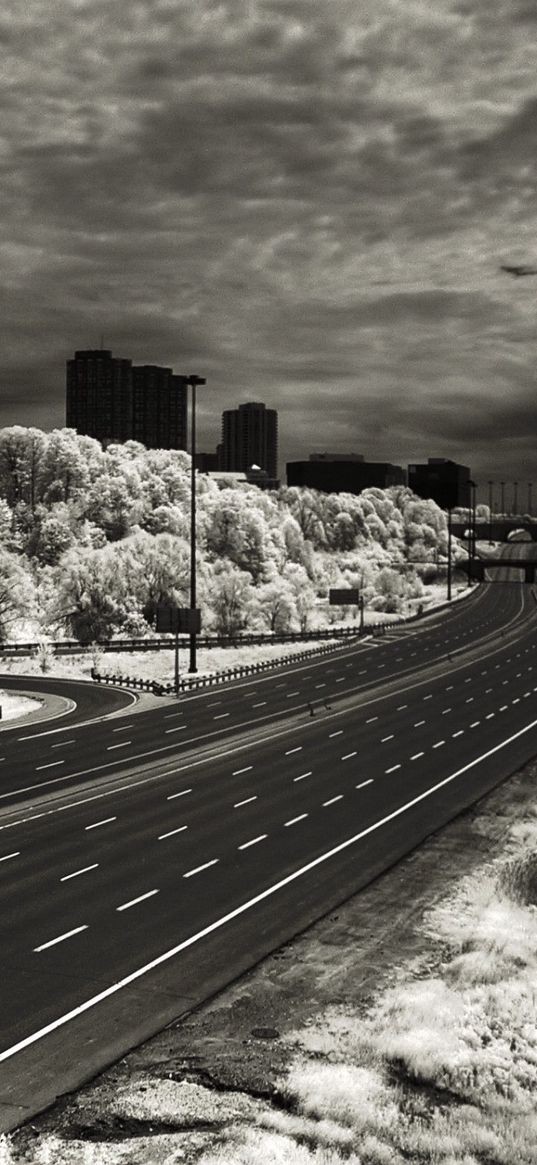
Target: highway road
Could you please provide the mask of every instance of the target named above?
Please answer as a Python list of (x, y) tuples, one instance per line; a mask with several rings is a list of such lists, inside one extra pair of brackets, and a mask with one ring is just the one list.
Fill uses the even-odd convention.
[(97, 723), (4, 732), (1, 737), (0, 879), (3, 1004), (0, 1014), (0, 1120), (7, 1129), (195, 1005), (354, 892), (537, 752), (537, 605), (532, 588), (515, 584), (490, 584), (425, 623), (394, 628), (384, 639), (341, 649), (334, 654), (193, 695), (145, 712), (134, 711)]

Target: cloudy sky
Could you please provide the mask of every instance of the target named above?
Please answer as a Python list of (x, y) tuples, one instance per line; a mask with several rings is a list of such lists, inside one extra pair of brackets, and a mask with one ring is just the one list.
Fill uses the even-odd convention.
[(537, 262), (537, 4), (532, 0), (140, 0), (3, 0), (1, 15), (1, 280), (0, 424), (35, 424), (47, 429), (64, 423), (64, 362), (77, 347), (109, 346), (115, 354), (208, 376), (200, 409), (201, 446), (215, 448), (222, 408), (256, 398), (279, 410), (281, 464), (317, 449), (352, 450), (402, 463), (434, 454), (470, 463), (476, 478), (536, 478), (537, 278), (514, 280), (498, 271), (500, 262)]

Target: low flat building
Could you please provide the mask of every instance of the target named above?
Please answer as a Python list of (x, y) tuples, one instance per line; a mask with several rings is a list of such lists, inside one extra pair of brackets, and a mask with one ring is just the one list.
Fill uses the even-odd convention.
[(329, 493), (344, 493), (359, 494), (365, 489), (373, 487), (385, 489), (395, 485), (406, 485), (406, 474), (402, 467), (390, 463), (365, 461), (358, 455), (336, 455), (328, 459), (329, 455), (313, 454), (308, 461), (299, 461), (287, 463), (287, 485), (310, 488)]
[(470, 499), (470, 486), (471, 472), (469, 467), (458, 464), (450, 460), (441, 458), (429, 458), (427, 463), (417, 464), (408, 464), (408, 486), (417, 496), (435, 501), (441, 508), (445, 510), (457, 507), (468, 507)]

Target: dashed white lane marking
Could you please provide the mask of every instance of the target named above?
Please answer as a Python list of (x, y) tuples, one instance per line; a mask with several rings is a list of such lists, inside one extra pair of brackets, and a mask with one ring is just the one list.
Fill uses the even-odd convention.
[(227, 713), (219, 714), (213, 717), (214, 720), (217, 720), (223, 718), (229, 717), (230, 713), (229, 712)]
[(268, 834), (262, 834), (264, 835), (259, 835), (245, 843), (242, 844), (237, 847), (240, 851), (248, 848), (254, 845), (267, 838)]
[(433, 745), (433, 749), (436, 749), (445, 745), (445, 740), (441, 740)]
[(110, 817), (97, 822), (92, 824), (85, 827), (85, 831), (88, 831), (114, 821), (118, 819), (115, 815), (114, 817)]
[(68, 745), (76, 743), (76, 739), (70, 739), (72, 740), (63, 741), (59, 743), (53, 744), (52, 743), (51, 748), (55, 749), (60, 747), (64, 747)]
[(294, 778), (293, 779), (294, 784), (295, 783), (312, 775), (312, 771), (308, 771), (308, 772), (302, 774)]
[(95, 863), (87, 867), (82, 868), (74, 872), (64, 876), (60, 878), (60, 882), (64, 882), (90, 871), (98, 867), (99, 863)]
[(329, 738), (333, 738), (335, 737), (343, 734), (343, 730), (338, 730), (329, 734)]
[(433, 698), (433, 696), (432, 694), (428, 694), (423, 697), (423, 700), (428, 700)]
[(184, 711), (174, 711), (176, 712), (169, 713), (164, 715), (163, 719), (171, 718), (175, 718), (175, 717), (184, 715)]
[(422, 751), (413, 755), (410, 759), (413, 760), (419, 759), (425, 755), (423, 751)]
[(341, 758), (342, 761), (355, 757), (357, 754), (356, 750), (347, 754), (342, 755)]
[(394, 739), (394, 735), (392, 734), (389, 735), (383, 738), (381, 738), (381, 743), (387, 742), (388, 741)]
[(59, 766), (65, 764), (65, 760), (64, 759), (54, 762), (50, 762), (46, 764), (37, 766), (36, 767), (35, 771), (39, 771), (53, 767)]
[(355, 786), (356, 789), (361, 789), (372, 783), (373, 783), (373, 779), (371, 778), (360, 783)]
[(208, 703), (207, 707), (212, 707), (220, 705), (222, 701), (220, 700)]
[[(185, 724), (184, 725), (178, 726), (173, 727), (165, 730), (165, 734), (169, 734), (184, 730), (189, 726)], [(215, 719), (217, 718), (216, 716)]]
[(458, 731), (452, 734), (452, 738), (456, 738), (463, 734), (464, 734), (464, 730), (458, 730)]
[(485, 719), (488, 720), (495, 717), (495, 713), (493, 712), (491, 713), (486, 715)]
[[(31, 1046), (125, 988), (171, 960), (179, 954), (225, 926), (230, 922), (272, 897), (282, 889), (368, 836), (384, 827), (387, 823), (402, 815), (484, 761), (527, 733), (537, 728), (537, 719), (517, 732), (391, 812), (299, 868), (218, 918), (161, 954), (100, 991), (38, 1029), (33, 1031), (0, 1053), (0, 1062), (5, 1062), (26, 1048)], [(215, 864), (216, 859), (208, 865)]]
[(21, 851), (17, 851), (1, 857), (0, 858), (0, 862), (6, 861), (16, 857), (16, 856), (20, 856)]
[(512, 703), (513, 705), (518, 703), (520, 702), (520, 698), (516, 698), (512, 700)]
[(397, 711), (406, 709), (408, 706), (407, 704), (403, 704), (403, 705), (397, 707)]
[(291, 698), (291, 697), (299, 695), (299, 691), (294, 691), (287, 694), (286, 698)]
[(468, 697), (465, 702), (467, 703), (472, 702), (474, 701), (474, 697)]
[(297, 752), (302, 751), (302, 746), (298, 746), (294, 748), (286, 751), (285, 754), (286, 756), (291, 755)]
[(129, 741), (125, 741), (111, 746), (107, 746), (107, 751), (118, 749), (129, 746), (133, 742)]
[(474, 728), (480, 725), (480, 720), (477, 721), (473, 722), (470, 726), (470, 728)]
[(338, 683), (344, 682), (345, 678), (346, 677), (339, 677), (341, 678), (337, 678), (335, 682)]
[(40, 952), (77, 934), (89, 928), (87, 925), (82, 925), (71, 930), (57, 937), (42, 944), (34, 949), (35, 952)]
[(219, 859), (213, 859), (183, 874), (183, 878), (189, 878), (218, 863)]
[(236, 803), (232, 806), (235, 808), (241, 807), (258, 799), (256, 794), (246, 799), (240, 801)]
[(239, 775), (252, 770), (253, 766), (249, 765), (238, 770), (234, 770), (232, 773), (232, 776)]
[(188, 827), (185, 825), (182, 826), (158, 836), (157, 840), (162, 840), (187, 830)]
[(366, 724), (369, 724), (374, 722), (378, 720), (378, 716), (374, 716), (367, 719), (366, 720)]
[(385, 771), (386, 774), (389, 774), (401, 768), (401, 764), (399, 763), (386, 770)]
[(189, 788), (173, 794), (167, 796), (166, 800), (170, 800), (178, 798), (188, 794), (192, 792), (192, 788)]
[(139, 903), (159, 893), (159, 889), (154, 889), (154, 890), (147, 892), (144, 894), (117, 907), (115, 911), (120, 912), (126, 910)]
[(326, 687), (326, 683), (322, 682), (324, 683), (317, 684), (315, 685), (315, 689), (318, 689)]
[(308, 813), (304, 813), (284, 823), (284, 826), (287, 827), (291, 826), (308, 817)]
[(426, 722), (425, 720), (421, 720), (421, 721), (415, 723), (414, 726), (415, 727), (423, 726)]
[(266, 706), (266, 701), (261, 702), (257, 703), (256, 703), (252, 705), (253, 708), (257, 708), (262, 706)]
[(112, 729), (113, 733), (115, 733), (122, 732), (131, 728), (135, 726), (133, 724), (129, 724), (123, 726)]
[(343, 799), (343, 794), (340, 794), (322, 803), (323, 807), (327, 807)]
[(454, 686), (454, 685), (450, 684), (452, 685), (448, 685), (445, 690), (448, 691), (453, 690)]
[(447, 708), (442, 711), (442, 715), (444, 715), (449, 713), (453, 710), (452, 709), (450, 706), (449, 708)]

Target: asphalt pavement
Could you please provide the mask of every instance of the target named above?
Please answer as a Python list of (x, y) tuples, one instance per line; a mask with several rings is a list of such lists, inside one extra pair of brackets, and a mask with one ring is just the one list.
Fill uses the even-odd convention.
[(531, 587), (511, 583), (486, 586), (426, 623), (394, 628), (383, 639), (344, 648), (327, 656), (169, 702), (145, 712), (91, 723), (3, 733), (0, 767), (0, 937), (3, 955), (3, 1005), (0, 1015), (0, 1100), (4, 1129), (13, 1126), (200, 1001), (357, 890), (537, 752), (537, 604)]

